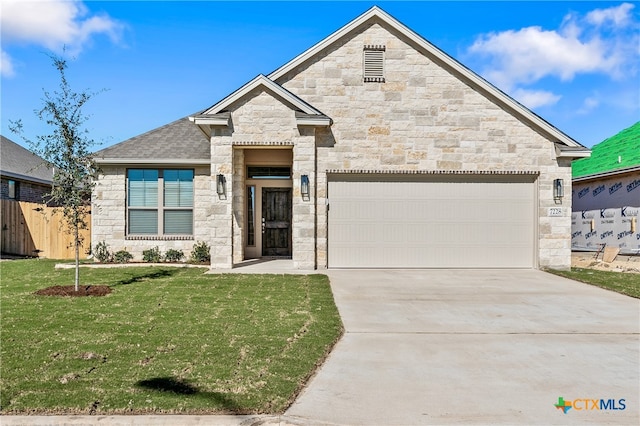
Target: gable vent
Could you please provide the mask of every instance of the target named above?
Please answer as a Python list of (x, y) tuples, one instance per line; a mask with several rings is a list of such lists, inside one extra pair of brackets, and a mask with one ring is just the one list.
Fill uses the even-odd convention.
[(365, 45), (364, 48), (364, 71), (363, 69), (364, 82), (385, 82), (384, 73), (384, 56), (385, 46), (381, 45)]

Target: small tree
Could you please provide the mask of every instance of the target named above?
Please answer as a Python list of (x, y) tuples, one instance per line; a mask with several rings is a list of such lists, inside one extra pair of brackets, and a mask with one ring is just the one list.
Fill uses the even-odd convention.
[(79, 231), (87, 228), (87, 216), (89, 209), (93, 178), (97, 176), (98, 169), (88, 148), (95, 143), (89, 137), (84, 125), (88, 118), (82, 111), (84, 106), (96, 93), (87, 91), (73, 92), (66, 77), (67, 61), (59, 56), (51, 56), (52, 61), (60, 76), (59, 90), (52, 93), (44, 90), (43, 107), (35, 112), (37, 117), (51, 126), (51, 134), (37, 136), (35, 142), (23, 136), (23, 125), (21, 120), (11, 121), (10, 130), (22, 136), (29, 144), (34, 152), (43, 158), (47, 167), (52, 168), (54, 172), (51, 192), (47, 195), (49, 202), (61, 210), (66, 224), (67, 230), (73, 237), (75, 252), (75, 292), (79, 289), (79, 254), (83, 238)]

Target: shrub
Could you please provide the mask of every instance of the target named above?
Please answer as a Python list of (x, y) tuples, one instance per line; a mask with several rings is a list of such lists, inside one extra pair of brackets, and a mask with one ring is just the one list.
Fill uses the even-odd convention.
[(143, 251), (143, 260), (144, 262), (155, 263), (161, 262), (162, 258), (162, 256), (158, 246), (155, 247), (151, 249), (148, 249)]
[(103, 241), (96, 244), (93, 254), (96, 260), (101, 263), (109, 263), (113, 262), (113, 255), (108, 248), (108, 246), (105, 241)]
[(133, 259), (133, 255), (129, 252), (125, 250), (121, 250), (117, 252), (116, 252), (113, 257), (116, 263), (126, 263), (132, 260)]
[(170, 262), (177, 262), (181, 261), (184, 257), (184, 254), (182, 250), (170, 249), (165, 253), (164, 259), (165, 257), (165, 261)]
[(205, 241), (200, 241), (193, 245), (193, 249), (190, 254), (190, 262), (195, 263), (206, 263), (210, 262), (210, 247)]

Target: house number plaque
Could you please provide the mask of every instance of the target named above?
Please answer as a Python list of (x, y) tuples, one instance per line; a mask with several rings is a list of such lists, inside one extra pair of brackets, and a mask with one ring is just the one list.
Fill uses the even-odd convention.
[(562, 217), (563, 215), (563, 208), (561, 207), (550, 207), (548, 210), (548, 216), (551, 217)]

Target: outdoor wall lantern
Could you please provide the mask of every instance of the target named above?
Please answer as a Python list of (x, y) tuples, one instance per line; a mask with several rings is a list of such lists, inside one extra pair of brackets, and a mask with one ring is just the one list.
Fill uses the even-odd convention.
[(564, 186), (563, 179), (554, 179), (553, 186), (553, 190), (554, 200), (558, 201), (562, 201), (562, 199), (564, 196)]
[(301, 193), (303, 200), (309, 200), (310, 195), (309, 180), (309, 179), (308, 175), (302, 175), (301, 178)]
[(218, 195), (221, 199), (225, 198), (226, 194), (226, 180), (223, 174), (218, 174), (216, 178), (216, 190)]

